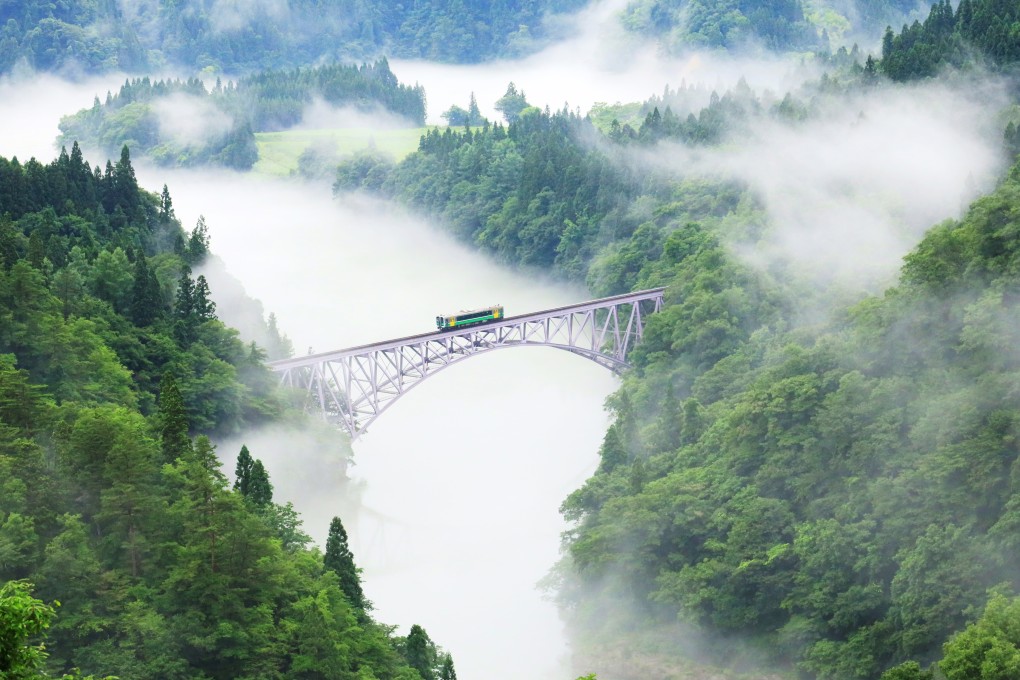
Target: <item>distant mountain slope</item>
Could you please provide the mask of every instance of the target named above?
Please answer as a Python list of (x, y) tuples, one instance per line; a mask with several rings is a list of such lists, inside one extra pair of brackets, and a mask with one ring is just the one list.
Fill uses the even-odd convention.
[(955, 10), (948, 0), (941, 0), (932, 6), (928, 18), (923, 22), (915, 21), (909, 26), (904, 24), (899, 34), (895, 34), (891, 27), (886, 30), (882, 45), (882, 70), (893, 80), (904, 81), (935, 76), (944, 69), (966, 67), (980, 61), (998, 69), (1014, 68), (1020, 60), (1020, 4), (998, 0), (961, 0)]
[(96, 98), (92, 107), (62, 118), (60, 144), (70, 145), (76, 142), (112, 153), (125, 145), (161, 164), (181, 166), (220, 165), (242, 170), (251, 168), (259, 157), (253, 132), (279, 131), (300, 124), (304, 111), (317, 100), (330, 106), (377, 114), (384, 113), (407, 121), (410, 126), (425, 124), (425, 95), (422, 87), (400, 85), (384, 59), (372, 64), (269, 71), (223, 85), (218, 78), (210, 91), (200, 79), (152, 81), (147, 77), (127, 81), (115, 95), (108, 94), (105, 105)]
[(543, 17), (580, 8), (584, 0), (503, 0), (499, 2), (419, 0), (406, 5), (374, 0), (258, 0), (242, 3), (225, 0), (141, 0), (131, 3), (92, 0), (76, 3), (55, 3), (31, 0), (20, 3), (0, 3), (0, 73), (8, 72), (20, 61), (38, 70), (93, 73), (120, 70), (133, 73), (173, 66), (237, 73), (313, 64), (325, 61), (370, 59), (382, 54), (447, 62), (475, 62), (530, 52), (547, 37)]

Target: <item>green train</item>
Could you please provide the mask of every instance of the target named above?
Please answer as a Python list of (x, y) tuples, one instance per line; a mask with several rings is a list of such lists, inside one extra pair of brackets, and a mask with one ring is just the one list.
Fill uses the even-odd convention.
[(484, 323), (504, 318), (504, 309), (500, 304), (482, 309), (462, 312), (455, 315), (443, 316), (436, 316), (437, 329), (443, 330)]

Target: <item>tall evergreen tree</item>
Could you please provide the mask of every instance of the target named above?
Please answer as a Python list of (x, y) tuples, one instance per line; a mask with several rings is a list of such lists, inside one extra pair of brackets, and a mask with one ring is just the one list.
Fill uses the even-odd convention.
[(324, 559), (324, 569), (334, 571), (340, 579), (341, 588), (351, 604), (360, 610), (370, 609), (370, 604), (365, 598), (361, 585), (359, 571), (355, 565), (353, 556), (348, 544), (348, 535), (339, 517), (334, 517), (331, 521)]
[(170, 194), (167, 185), (164, 183), (160, 200), (160, 218), (167, 221), (175, 219), (175, 215)]
[(208, 230), (204, 216), (199, 216), (195, 228), (191, 233), (187, 245), (187, 259), (190, 264), (194, 265), (201, 264), (208, 254), (210, 241)]
[(419, 624), (412, 625), (406, 640), (404, 652), (407, 663), (419, 673), (423, 680), (436, 680), (435, 666), (437, 665), (437, 653), (435, 645), (426, 632)]
[(108, 208), (112, 210), (119, 207), (128, 215), (132, 215), (140, 203), (140, 193), (135, 172), (131, 163), (129, 147), (125, 143), (121, 150), (120, 160), (113, 166), (111, 175), (112, 185), (110, 189), (112, 199)]
[(252, 466), (246, 498), (256, 507), (262, 509), (271, 505), (273, 496), (273, 488), (263, 464), (260, 459), (255, 459)]
[(509, 124), (515, 123), (519, 118), (522, 111), (529, 106), (523, 91), (518, 91), (514, 83), (510, 81), (506, 93), (495, 103), (494, 108), (501, 113)]
[(467, 116), (467, 125), (474, 126), (481, 125), (484, 120), (477, 102), (474, 92), (471, 92)]
[(161, 443), (164, 461), (171, 462), (191, 451), (191, 442), (188, 435), (188, 421), (182, 396), (177, 385), (174, 375), (170, 372), (166, 372), (161, 380), (159, 399), (159, 408)]
[(187, 347), (195, 340), (197, 329), (200, 319), (196, 313), (195, 304), (195, 283), (191, 276), (191, 267), (184, 266), (178, 285), (173, 313), (175, 337), (182, 346)]
[(248, 495), (250, 485), (251, 473), (254, 462), (246, 445), (242, 445), (241, 449), (238, 456), (235, 468), (235, 479), (233, 489), (239, 492), (244, 496)]
[(154, 272), (148, 267), (147, 258), (140, 252), (135, 261), (133, 276), (134, 278), (130, 310), (132, 320), (139, 326), (148, 326), (158, 317), (162, 310), (163, 303), (160, 287)]
[(452, 656), (448, 653), (443, 656), (443, 660), (439, 672), (439, 680), (457, 680), (457, 677), (452, 658)]
[[(20, 234), (16, 231), (13, 224), (7, 215), (0, 215), (0, 271), (6, 270), (10, 269), (19, 258), (18, 249), (18, 242)], [(275, 324), (275, 316), (273, 320)]]
[(215, 311), (216, 305), (211, 299), (211, 293), (206, 279), (203, 275), (199, 275), (196, 280), (193, 295), (193, 302), (192, 307), (194, 315), (199, 322), (207, 321), (215, 318)]

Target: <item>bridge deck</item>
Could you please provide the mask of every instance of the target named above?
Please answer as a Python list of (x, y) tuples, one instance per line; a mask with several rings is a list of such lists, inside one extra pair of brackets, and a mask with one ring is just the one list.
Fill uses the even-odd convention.
[(635, 300), (641, 300), (661, 294), (666, 288), (657, 288), (608, 297), (577, 304), (564, 306), (516, 316), (506, 317), (500, 320), (441, 331), (436, 331), (321, 353), (311, 354), (300, 357), (269, 362), (268, 366), (277, 372), (374, 351), (385, 350), (422, 342), (442, 339), (472, 331), (494, 329), (534, 321), (539, 321), (558, 314), (583, 312), (604, 307), (608, 305), (625, 303)]
[(268, 366), (281, 376), (281, 384), (304, 391), (307, 406), (319, 411), (325, 419), (335, 421), (354, 439), (398, 399), (422, 381), (467, 358), (506, 347), (546, 346), (568, 351), (618, 373), (627, 368), (626, 357), (631, 348), (642, 339), (643, 317), (661, 310), (665, 288), (656, 288), (509, 317), (500, 320), (421, 334), (274, 362)]

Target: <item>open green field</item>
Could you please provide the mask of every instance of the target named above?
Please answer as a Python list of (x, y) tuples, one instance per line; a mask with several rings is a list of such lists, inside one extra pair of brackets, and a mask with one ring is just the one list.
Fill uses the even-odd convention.
[(430, 127), (387, 130), (373, 130), (366, 128), (327, 129), (319, 130), (294, 130), (279, 132), (264, 132), (255, 134), (259, 158), (253, 170), (259, 173), (281, 176), (286, 176), (297, 170), (299, 157), (308, 147), (328, 149), (344, 157), (366, 148), (373, 147), (398, 161), (418, 148), (420, 138)]

